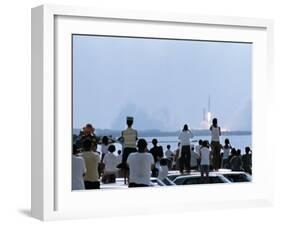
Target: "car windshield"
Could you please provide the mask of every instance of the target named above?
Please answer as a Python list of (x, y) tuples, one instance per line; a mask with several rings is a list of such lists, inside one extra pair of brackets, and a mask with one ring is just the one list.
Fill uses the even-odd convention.
[(224, 174), (224, 178), (225, 177), (232, 182), (249, 182), (252, 180), (245, 174)]
[(220, 177), (217, 176), (213, 177), (209, 177), (207, 180), (207, 181), (203, 179), (200, 177), (184, 177), (176, 179), (174, 182), (179, 185), (187, 185), (196, 184), (213, 183), (222, 183), (226, 182)]

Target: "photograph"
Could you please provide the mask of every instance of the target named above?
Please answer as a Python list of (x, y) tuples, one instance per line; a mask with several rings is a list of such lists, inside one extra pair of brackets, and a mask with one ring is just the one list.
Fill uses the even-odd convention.
[(252, 182), (252, 157), (253, 151), (252, 143), (252, 42), (239, 42), (148, 37), (72, 34), (72, 149), (69, 153), (72, 157), (72, 191), (98, 189), (127, 189), (139, 187), (159, 187), (188, 185), (201, 186), (212, 186), (211, 184), (226, 184)]

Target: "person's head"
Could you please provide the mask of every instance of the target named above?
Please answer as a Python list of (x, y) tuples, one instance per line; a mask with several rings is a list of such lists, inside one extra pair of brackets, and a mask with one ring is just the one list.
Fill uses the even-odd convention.
[(161, 158), (160, 161), (160, 165), (163, 166), (167, 166), (168, 164), (168, 160), (165, 158)]
[(139, 139), (137, 143), (138, 151), (139, 152), (145, 152), (147, 147), (147, 143), (145, 139)]
[(91, 126), (93, 125), (89, 123), (85, 125), (87, 126), (84, 127), (84, 133), (87, 135), (94, 133), (95, 130), (93, 126)]
[(84, 151), (90, 151), (92, 147), (92, 143), (91, 139), (85, 139), (82, 144), (82, 147)]
[(157, 146), (158, 141), (156, 141), (158, 140), (154, 138), (153, 140), (152, 138), (152, 142), (153, 146)]
[(198, 143), (201, 147), (202, 146), (203, 140), (201, 138)]
[(169, 145), (167, 145), (167, 149), (170, 150), (171, 146)]
[(121, 153), (121, 150), (119, 150), (117, 151), (118, 155), (121, 155), (122, 151)]
[(132, 127), (134, 119), (133, 118), (133, 117), (128, 116), (126, 119), (127, 125), (129, 128)]
[(180, 147), (181, 143), (179, 141), (178, 143), (178, 147)]
[(208, 149), (208, 142), (209, 141), (206, 140), (202, 141), (202, 145), (203, 147), (207, 147)]
[(76, 144), (73, 144), (72, 154), (75, 155), (77, 155), (79, 152), (78, 148)]
[(241, 150), (239, 149), (237, 149), (236, 154), (238, 156), (242, 155), (241, 154)]
[(218, 121), (217, 118), (213, 118), (212, 123), (212, 125), (216, 127), (218, 125)]
[(187, 131), (188, 129), (188, 125), (186, 123), (183, 127), (183, 131)]
[(109, 141), (107, 136), (103, 136), (102, 139), (102, 144), (107, 145), (108, 145), (108, 143)]
[(236, 149), (234, 148), (231, 149), (231, 154), (232, 156), (236, 155)]
[(245, 147), (245, 153), (248, 154), (249, 154), (251, 150), (250, 151), (250, 147), (246, 146), (248, 147)]
[(115, 152), (116, 149), (114, 145), (109, 145), (108, 150), (111, 154), (112, 153)]
[(230, 144), (230, 142), (228, 138), (226, 138), (225, 141), (225, 146), (229, 146)]

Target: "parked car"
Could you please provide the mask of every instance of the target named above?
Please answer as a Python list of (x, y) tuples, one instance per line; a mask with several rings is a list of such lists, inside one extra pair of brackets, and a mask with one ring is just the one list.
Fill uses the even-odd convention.
[[(111, 183), (105, 184), (101, 183), (101, 189), (109, 189), (124, 188), (128, 188), (128, 184), (124, 184), (124, 179), (122, 178), (116, 178), (116, 182), (115, 183)], [(155, 186), (166, 186), (175, 185), (172, 181), (167, 178), (166, 178), (163, 180), (157, 179), (159, 178), (151, 177), (150, 180), (150, 186), (154, 187)]]
[(252, 180), (252, 176), (245, 172), (241, 171), (219, 171), (218, 174), (220, 174), (227, 178), (230, 182), (251, 182)]
[(200, 173), (192, 173), (192, 174), (180, 176), (176, 177), (173, 181), (176, 185), (191, 185), (200, 184), (204, 184), (209, 183), (207, 184), (220, 183), (231, 183), (229, 180), (222, 175), (215, 173), (210, 173), (208, 179), (208, 180), (201, 178), (201, 177)]

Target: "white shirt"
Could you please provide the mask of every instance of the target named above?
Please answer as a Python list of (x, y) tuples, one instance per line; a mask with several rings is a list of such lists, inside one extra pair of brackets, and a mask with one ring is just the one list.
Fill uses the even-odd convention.
[(218, 127), (211, 126), (211, 140), (214, 141), (218, 141), (219, 143), (220, 139), (220, 127), (216, 126)]
[(105, 165), (104, 171), (107, 172), (113, 172), (117, 171), (116, 165), (117, 166), (119, 164), (118, 159), (118, 157), (114, 155), (115, 154), (108, 152), (110, 153), (105, 154), (103, 162)]
[(200, 154), (201, 160), (200, 165), (210, 165), (210, 150), (208, 148), (204, 147), (203, 146), (200, 150)]
[(77, 157), (79, 156), (72, 155), (72, 190), (78, 190), (85, 189), (84, 184), (83, 174), (86, 173), (86, 168), (84, 160), (82, 157)]
[(101, 145), (101, 153), (103, 154), (107, 154), (108, 152), (108, 145), (102, 144)]
[(196, 145), (195, 148), (195, 154), (196, 152), (199, 156), (200, 154), (200, 148), (203, 146), (199, 145)]
[(168, 166), (160, 166), (159, 172), (158, 175), (158, 179), (162, 180), (166, 178), (168, 175)]
[(121, 154), (117, 156), (118, 163), (119, 165), (122, 161), (122, 154)]
[(172, 150), (168, 149), (165, 153), (166, 158), (171, 159), (173, 155), (174, 154)]
[(197, 166), (197, 161), (199, 158), (199, 156), (196, 152), (192, 151), (191, 152), (190, 166), (193, 167)]
[(229, 147), (227, 148), (223, 147), (223, 159), (228, 159), (228, 156), (229, 158), (231, 148)]
[(141, 184), (150, 185), (151, 166), (154, 164), (154, 160), (152, 154), (148, 153), (143, 153), (135, 152), (137, 153), (132, 153), (128, 156), (127, 163), (129, 166), (130, 172), (129, 179), (130, 183), (134, 183)]
[(182, 131), (179, 136), (178, 139), (180, 140), (181, 146), (190, 145), (190, 139), (193, 138), (193, 134), (189, 131)]

